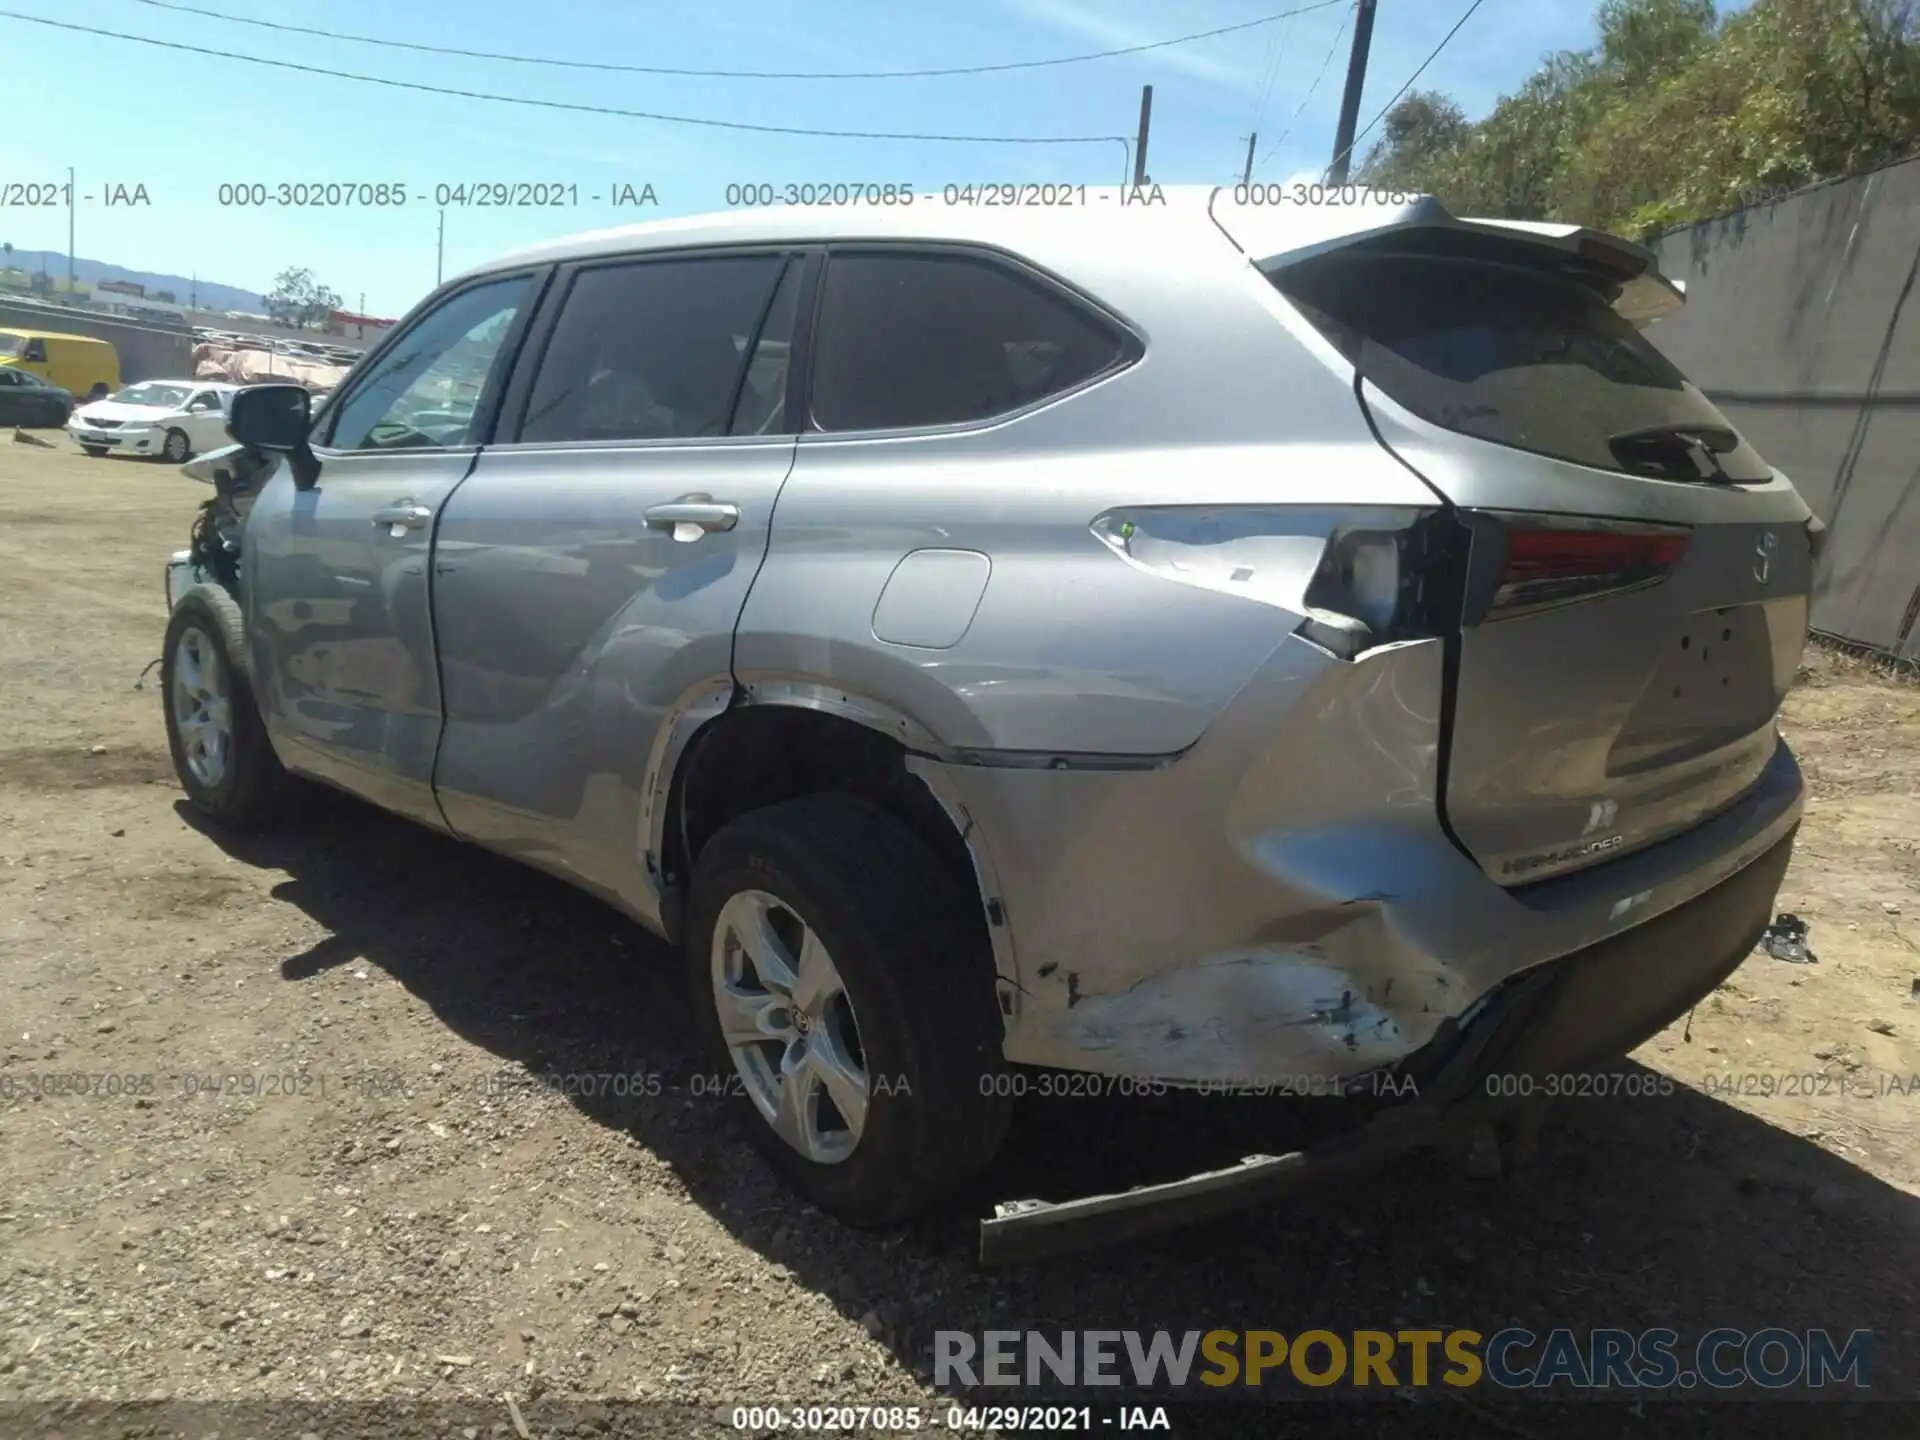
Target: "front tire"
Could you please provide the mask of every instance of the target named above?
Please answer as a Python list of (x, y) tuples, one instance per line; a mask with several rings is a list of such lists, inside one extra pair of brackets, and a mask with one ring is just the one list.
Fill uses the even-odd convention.
[(271, 747), (247, 674), (242, 616), (231, 594), (216, 584), (201, 584), (184, 593), (169, 619), (163, 651), (161, 685), (166, 733), (174, 766), (189, 804), (204, 817), (237, 828), (253, 828), (276, 816), (282, 808), (287, 775)]
[(102, 446), (88, 445), (80, 445), (83, 452), (93, 458), (103, 458), (107, 453), (107, 448)]
[(164, 438), (161, 458), (170, 464), (184, 464), (190, 457), (192, 452), (189, 438), (184, 431), (175, 428), (169, 430)]
[(807, 1199), (851, 1226), (896, 1225), (935, 1206), (991, 1161), (1005, 1134), (1009, 1105), (995, 1082), (1002, 1068), (993, 972), (976, 905), (917, 836), (881, 808), (847, 795), (820, 793), (754, 811), (724, 827), (701, 851), (694, 870), (686, 945), (692, 1002), (718, 1072), (717, 1091), (728, 1094), (759, 1148)]

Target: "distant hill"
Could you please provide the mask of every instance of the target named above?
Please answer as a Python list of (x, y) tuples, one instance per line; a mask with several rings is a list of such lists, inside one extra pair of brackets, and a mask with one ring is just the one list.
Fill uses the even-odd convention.
[[(264, 313), (264, 300), (260, 294), (200, 278), (141, 271), (77, 256), (73, 270), (80, 283), (92, 286), (103, 280), (129, 281), (143, 285), (147, 296), (152, 297), (160, 290), (172, 291), (180, 305), (189, 305), (197, 298), (197, 309), (209, 311), (239, 310), (251, 313)], [(11, 265), (33, 272), (44, 271), (63, 280), (69, 271), (65, 252), (16, 250), (9, 257), (0, 257), (0, 265)]]

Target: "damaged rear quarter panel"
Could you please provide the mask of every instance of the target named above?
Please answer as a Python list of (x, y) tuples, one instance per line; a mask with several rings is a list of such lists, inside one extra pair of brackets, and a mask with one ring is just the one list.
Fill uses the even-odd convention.
[(1434, 801), (1443, 659), (1438, 641), (1382, 647), (1348, 663), (1291, 638), (1191, 750), (1154, 772), (1018, 771), (981, 766), (939, 766), (989, 834), (1002, 878), (1022, 989), (1005, 1048), (1012, 1061), (1181, 1080), (1275, 1081), (1350, 1075), (1393, 1061), (1427, 1041), (1444, 1018), (1466, 1008), (1475, 989), (1407, 923), (1472, 866), (1439, 833)]

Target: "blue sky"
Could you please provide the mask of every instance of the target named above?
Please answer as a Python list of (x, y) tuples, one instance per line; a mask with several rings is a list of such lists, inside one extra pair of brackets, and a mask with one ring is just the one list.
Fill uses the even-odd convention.
[[(143, 45), (97, 33), (109, 31), (454, 89), (782, 126), (986, 135), (1132, 136), (1142, 84), (1156, 87), (1148, 170), (1158, 182), (1205, 183), (1237, 179), (1249, 131), (1259, 131), (1255, 178), (1279, 181), (1326, 166), (1344, 77), (1351, 5), (1336, 5), (1255, 29), (1141, 55), (994, 75), (904, 80), (725, 80), (608, 73), (412, 52), (257, 28), (126, 0), (0, 0), (0, 9), (82, 27), (86, 34), (0, 17), (13, 121), (0, 163), (0, 183), (62, 180), (73, 165), (81, 195), (143, 184), (150, 206), (79, 205), (76, 250), (88, 258), (263, 290), (284, 267), (307, 266), (346, 299), (383, 315), (403, 312), (435, 282), (436, 187), (480, 180), (577, 185), (580, 203), (562, 208), (447, 210), (446, 274), (508, 249), (568, 232), (723, 208), (728, 182), (954, 183), (1030, 179), (1115, 184), (1125, 173), (1120, 144), (1012, 145), (811, 138), (714, 129), (425, 94)], [(908, 69), (1048, 58), (1131, 45), (1258, 18), (1304, 0), (655, 0), (651, 3), (380, 0), (185, 0), (203, 9), (387, 40), (628, 65), (776, 70)], [(1447, 91), (1477, 117), (1552, 50), (1590, 44), (1596, 0), (1488, 0), (1418, 83)], [(1381, 0), (1361, 122), (1371, 119), (1458, 18), (1467, 0)], [(401, 182), (414, 198), (401, 209), (240, 209), (218, 203), (221, 183)], [(0, 237), (22, 250), (67, 248), (65, 210), (0, 208)], [(660, 206), (638, 213), (605, 203), (613, 187), (652, 185)]]

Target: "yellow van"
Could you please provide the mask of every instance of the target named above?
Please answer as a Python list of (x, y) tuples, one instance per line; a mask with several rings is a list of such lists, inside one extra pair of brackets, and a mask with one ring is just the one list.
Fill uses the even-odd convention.
[(67, 390), (82, 401), (100, 398), (121, 388), (121, 375), (117, 352), (111, 342), (87, 336), (0, 327), (0, 364), (33, 372), (53, 385)]

